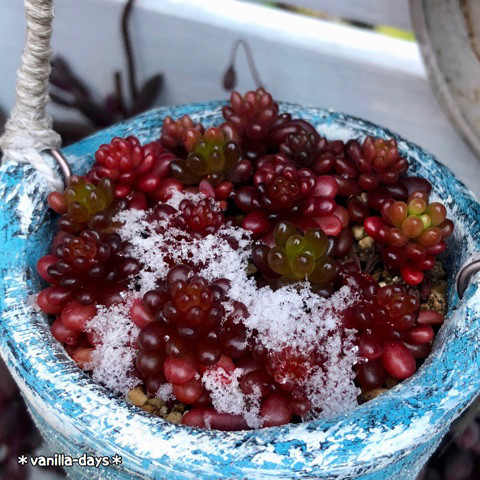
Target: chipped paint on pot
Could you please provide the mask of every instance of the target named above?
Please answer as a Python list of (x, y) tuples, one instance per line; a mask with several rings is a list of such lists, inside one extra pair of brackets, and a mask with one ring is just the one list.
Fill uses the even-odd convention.
[[(93, 480), (128, 479), (208, 480), (231, 479), (413, 480), (454, 420), (466, 407), (480, 390), (480, 308), (479, 275), (475, 275), (461, 302), (455, 292), (454, 281), (461, 264), (472, 254), (480, 251), (480, 206), (465, 186), (427, 152), (389, 131), (366, 121), (331, 111), (281, 103), (282, 109), (312, 122), (323, 135), (343, 139), (370, 135), (396, 138), (401, 152), (412, 164), (411, 171), (433, 181), (436, 196), (444, 202), (457, 225), (445, 260), (449, 276), (449, 315), (436, 340), (433, 352), (415, 376), (346, 415), (294, 425), (242, 432), (208, 431), (173, 425), (140, 411), (96, 384), (72, 362), (61, 346), (50, 336), (48, 318), (32, 308), (31, 296), (42, 287), (35, 270), (36, 261), (46, 253), (54, 231), (55, 219), (46, 206), (46, 184), (34, 169), (26, 165), (6, 164), (0, 168), (2, 253), (0, 260), (2, 317), (0, 350), (23, 393), (36, 422), (54, 452), (80, 456), (86, 453), (109, 456), (117, 454), (123, 457), (122, 465), (96, 468), (75, 466), (67, 469), (72, 478)], [(103, 131), (63, 150), (75, 173), (84, 173), (92, 163), (95, 150), (114, 136), (137, 135), (143, 142), (158, 139), (162, 120), (167, 114), (176, 117), (187, 114), (208, 125), (221, 121), (221, 101), (157, 109)]]

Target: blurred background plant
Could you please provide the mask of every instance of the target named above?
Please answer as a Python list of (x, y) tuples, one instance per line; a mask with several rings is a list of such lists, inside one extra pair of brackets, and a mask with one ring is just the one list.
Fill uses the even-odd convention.
[(247, 63), (255, 85), (258, 88), (264, 86), (261, 80), (250, 45), (244, 40), (240, 39), (233, 44), (230, 60), (229, 64), (223, 76), (222, 82), (223, 88), (227, 91), (231, 91), (235, 89), (237, 85), (237, 78), (236, 61), (238, 52), (241, 46), (245, 53), (247, 59)]
[[(19, 455), (32, 455), (41, 444), (41, 438), (28, 413), (24, 402), (15, 383), (2, 360), (0, 360), (0, 479), (5, 480), (26, 480), (30, 478), (32, 470), (19, 464), (18, 459)], [(56, 478), (63, 472), (53, 467), (45, 471), (49, 480)]]
[(54, 122), (54, 128), (62, 137), (65, 146), (100, 129), (136, 115), (153, 107), (157, 101), (163, 85), (163, 75), (159, 73), (149, 77), (139, 88), (138, 83), (134, 49), (132, 44), (130, 28), (130, 17), (136, 0), (128, 0), (122, 12), (121, 23), (122, 42), (127, 68), (128, 96), (125, 92), (124, 75), (120, 70), (113, 73), (112, 85), (113, 91), (104, 99), (98, 100), (93, 95), (91, 89), (78, 73), (73, 71), (67, 60), (59, 56), (52, 58), (52, 71), (50, 77), (50, 98), (56, 104), (70, 109), (74, 109), (81, 113), (88, 123), (78, 123)]
[[(84, 78), (84, 72), (75, 72), (66, 58), (55, 56), (52, 61), (52, 66), (50, 95), (54, 104), (80, 113), (85, 121), (59, 121), (54, 118), (54, 127), (62, 136), (63, 144), (67, 145), (110, 125), (131, 117), (158, 105), (164, 81), (163, 74), (158, 73), (150, 77), (139, 87), (135, 52), (132, 40), (130, 22), (135, 0), (127, 0), (122, 12), (120, 29), (124, 56), (127, 69), (126, 73), (117, 70), (112, 73), (112, 91), (103, 98), (98, 98), (91, 87)], [(312, 9), (293, 6), (283, 2), (264, 1), (263, 4), (278, 9), (290, 11), (311, 17), (325, 19), (381, 32), (384, 34), (414, 41), (413, 32), (387, 26), (375, 26), (352, 19), (334, 16)], [(251, 47), (246, 39), (239, 39), (232, 45), (230, 61), (221, 80), (223, 88), (227, 91), (235, 89), (237, 82), (236, 62), (239, 51), (243, 50), (252, 79), (255, 87), (264, 86), (259, 73)]]
[(442, 443), (417, 479), (418, 480), (480, 480), (480, 402), (478, 398), (477, 400), (463, 416), (458, 419), (447, 436), (443, 439)]

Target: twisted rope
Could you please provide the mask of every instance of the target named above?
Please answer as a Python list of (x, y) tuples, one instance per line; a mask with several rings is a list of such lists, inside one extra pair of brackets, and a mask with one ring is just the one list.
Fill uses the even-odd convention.
[(48, 86), (50, 71), (51, 48), (50, 43), (52, 32), (53, 8), (53, 0), (24, 0), (26, 12), (26, 36), (21, 65), (17, 73), (16, 94), (16, 101), (5, 127), (5, 131), (0, 140), (0, 147), (3, 151), (3, 161), (12, 161), (30, 164), (42, 174), (54, 190), (62, 190), (63, 182), (46, 161), (40, 152), (49, 149), (57, 149), (61, 143), (61, 138), (52, 128), (52, 119), (46, 112), (45, 108), (49, 101)]

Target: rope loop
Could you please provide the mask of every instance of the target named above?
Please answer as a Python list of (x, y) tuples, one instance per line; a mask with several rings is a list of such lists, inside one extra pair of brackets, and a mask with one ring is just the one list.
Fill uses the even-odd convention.
[(50, 71), (52, 23), (53, 19), (53, 0), (24, 0), (26, 12), (26, 36), (21, 65), (17, 73), (16, 94), (16, 101), (6, 125), (4, 134), (0, 139), (0, 147), (3, 151), (3, 161), (11, 161), (30, 164), (42, 174), (54, 190), (62, 190), (63, 182), (46, 161), (41, 152), (48, 149), (57, 149), (61, 143), (61, 138), (52, 128), (52, 119), (45, 109), (49, 101), (48, 87)]

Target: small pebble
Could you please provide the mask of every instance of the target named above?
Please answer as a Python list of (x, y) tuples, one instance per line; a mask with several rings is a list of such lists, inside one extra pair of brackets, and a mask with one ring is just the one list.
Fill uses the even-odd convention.
[(173, 411), (165, 417), (165, 420), (171, 423), (176, 424), (180, 424), (182, 421), (183, 417), (182, 413), (181, 413), (177, 411)]
[(432, 282), (434, 282), (438, 280), (444, 279), (446, 275), (446, 273), (441, 262), (437, 261), (435, 265), (430, 272), (430, 277)]
[(446, 313), (447, 306), (447, 302), (444, 294), (441, 293), (433, 289), (428, 296), (427, 301), (422, 303), (420, 306), (420, 310), (432, 310), (437, 312), (443, 315)]
[(164, 406), (160, 408), (159, 415), (162, 416), (163, 416), (167, 415), (168, 411), (168, 408), (165, 406)]
[(365, 237), (366, 235), (364, 227), (361, 225), (354, 225), (352, 228), (352, 232), (355, 239), (355, 240), (359, 241)]
[(365, 401), (369, 401), (384, 393), (388, 391), (387, 389), (383, 388), (378, 388), (369, 391), (363, 392), (362, 396)]
[(172, 411), (177, 412), (184, 413), (186, 410), (187, 406), (184, 404), (180, 402), (176, 402), (172, 409)]
[(153, 412), (157, 409), (154, 406), (148, 403), (145, 403), (142, 407), (141, 405), (142, 410), (143, 410), (149, 413), (155, 413)]
[(127, 396), (130, 401), (133, 405), (141, 407), (142, 406), (146, 404), (148, 400), (148, 398), (143, 391), (141, 387), (136, 387), (128, 392)]
[(368, 236), (367, 236), (363, 238), (358, 242), (359, 247), (363, 250), (366, 250), (372, 248), (374, 244), (374, 241), (372, 237)]
[(387, 389), (390, 389), (398, 385), (399, 381), (396, 379), (392, 377), (388, 377), (385, 382)]
[(158, 398), (152, 398), (148, 400), (148, 403), (159, 409), (165, 405), (165, 403), (162, 399)]
[(447, 289), (447, 282), (443, 280), (441, 280), (432, 285), (432, 291), (434, 291), (438, 293), (443, 295), (446, 293)]

